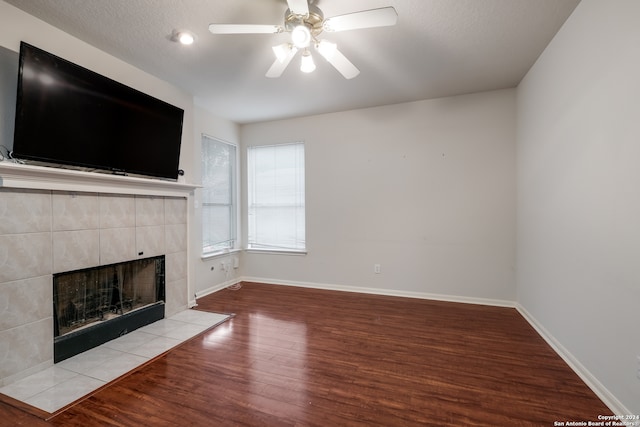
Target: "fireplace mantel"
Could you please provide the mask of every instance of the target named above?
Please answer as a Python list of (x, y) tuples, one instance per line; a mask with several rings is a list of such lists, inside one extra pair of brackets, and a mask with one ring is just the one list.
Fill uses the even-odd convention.
[(195, 189), (201, 187), (196, 185), (158, 179), (143, 178), (108, 174), (50, 167), (20, 164), (2, 160), (0, 164), (0, 187), (30, 189), (107, 193), (114, 194), (143, 195), (177, 197), (185, 197)]

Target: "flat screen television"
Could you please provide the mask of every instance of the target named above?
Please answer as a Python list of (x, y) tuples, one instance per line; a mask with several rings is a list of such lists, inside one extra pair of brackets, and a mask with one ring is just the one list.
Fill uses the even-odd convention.
[(66, 165), (126, 175), (131, 174), (175, 180), (178, 175), (184, 110), (33, 46), (22, 41), (20, 48), (15, 127), (12, 157), (18, 159), (33, 160), (49, 164)]

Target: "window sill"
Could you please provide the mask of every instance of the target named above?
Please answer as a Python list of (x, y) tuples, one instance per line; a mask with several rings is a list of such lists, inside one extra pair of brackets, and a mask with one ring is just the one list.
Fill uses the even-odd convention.
[(307, 256), (307, 251), (303, 249), (304, 250), (294, 250), (272, 249), (267, 249), (247, 248), (244, 252), (249, 253), (278, 255)]
[(233, 249), (229, 250), (225, 250), (204, 254), (202, 254), (201, 257), (202, 260), (206, 260), (225, 256), (232, 254), (238, 253), (242, 251), (241, 249)]

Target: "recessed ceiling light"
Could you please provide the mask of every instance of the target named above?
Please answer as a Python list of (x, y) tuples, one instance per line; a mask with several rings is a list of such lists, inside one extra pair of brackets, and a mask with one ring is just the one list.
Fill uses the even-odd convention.
[(173, 40), (180, 43), (184, 45), (190, 45), (194, 43), (196, 38), (194, 34), (192, 32), (184, 30), (179, 30), (181, 31), (175, 31), (173, 35), (172, 40)]

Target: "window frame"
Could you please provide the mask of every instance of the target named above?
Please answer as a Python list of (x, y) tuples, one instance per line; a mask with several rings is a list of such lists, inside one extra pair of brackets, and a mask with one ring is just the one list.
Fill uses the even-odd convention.
[[(271, 144), (252, 145), (246, 148), (246, 171), (245, 175), (246, 179), (247, 199), (247, 215), (246, 220), (247, 230), (245, 251), (249, 252), (262, 253), (299, 255), (307, 255), (306, 202), (306, 145), (304, 141), (298, 141), (294, 142), (290, 142)], [(277, 247), (252, 246), (250, 232), (252, 227), (251, 223), (252, 219), (250, 218), (252, 209), (251, 199), (252, 183), (251, 157), (250, 150), (287, 146), (292, 145), (302, 146), (302, 176), (297, 176), (297, 179), (302, 179), (302, 186), (303, 194), (301, 206), (303, 210), (303, 240), (304, 246), (295, 248)], [(299, 205), (294, 206), (299, 209)], [(265, 243), (259, 244), (257, 245), (264, 245)]]
[[(205, 143), (209, 143), (208, 140), (214, 143), (223, 144), (234, 148), (235, 152), (235, 159), (231, 165), (229, 175), (231, 182), (231, 188), (230, 193), (231, 198), (230, 203), (218, 203), (206, 202), (204, 199), (204, 193), (205, 189), (204, 182), (205, 171), (204, 156), (202, 159), (202, 167), (201, 174), (203, 187), (200, 205), (201, 213), (201, 257), (204, 259), (238, 251), (240, 250), (240, 225), (239, 188), (240, 166), (240, 158), (239, 154), (240, 148), (238, 143), (230, 142), (223, 139), (203, 133), (201, 135), (201, 151)], [(205, 245), (204, 223), (205, 221), (205, 206), (229, 206), (230, 210), (229, 218), (230, 222), (229, 229), (230, 238), (228, 247), (215, 248), (211, 250), (206, 250)]]

